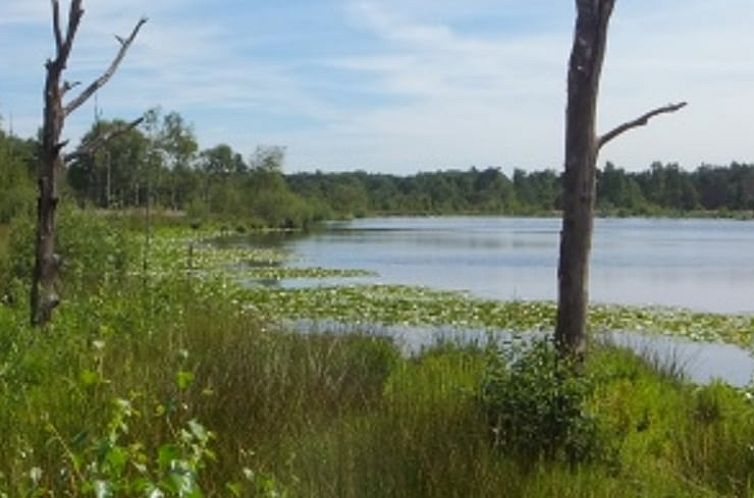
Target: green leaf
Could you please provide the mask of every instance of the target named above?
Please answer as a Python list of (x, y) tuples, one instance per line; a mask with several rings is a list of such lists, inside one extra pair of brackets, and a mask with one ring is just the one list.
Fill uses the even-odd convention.
[(187, 371), (180, 371), (177, 373), (176, 380), (177, 384), (180, 390), (186, 390), (193, 383), (194, 379), (194, 373)]
[(85, 386), (90, 386), (98, 384), (100, 381), (100, 376), (98, 372), (87, 369), (81, 370), (80, 377), (81, 383)]
[(116, 446), (111, 449), (107, 455), (106, 460), (111, 469), (113, 474), (120, 476), (123, 472), (128, 460), (128, 454), (123, 448)]
[(226, 488), (231, 495), (235, 497), (240, 497), (241, 495), (242, 489), (243, 489), (240, 483), (234, 483), (228, 482), (230, 483), (226, 483)]
[(181, 453), (179, 448), (173, 444), (165, 444), (159, 448), (158, 453), (158, 462), (159, 468), (164, 471), (170, 469), (173, 462), (181, 457)]

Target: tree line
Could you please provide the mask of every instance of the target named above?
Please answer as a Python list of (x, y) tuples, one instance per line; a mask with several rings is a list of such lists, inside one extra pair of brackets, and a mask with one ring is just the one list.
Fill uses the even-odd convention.
[[(294, 192), (324, 200), (330, 209), (355, 215), (370, 214), (507, 214), (536, 215), (553, 213), (562, 210), (563, 175), (551, 169), (529, 172), (516, 168), (510, 177), (498, 168), (454, 170), (403, 176), (361, 172), (341, 173), (299, 173), (287, 176), (288, 182)], [(686, 171), (677, 164), (655, 162), (643, 171), (630, 172), (609, 162), (596, 173), (598, 211), (610, 215), (651, 215), (707, 212), (722, 215), (735, 212), (754, 210), (754, 164), (733, 163), (726, 166), (702, 165), (692, 171)]]
[[(78, 156), (66, 167), (64, 193), (81, 205), (105, 209), (142, 208), (148, 205), (186, 212), (190, 218), (202, 220), (209, 217), (242, 219), (253, 226), (300, 227), (321, 219), (381, 215), (442, 215), (461, 214), (546, 215), (562, 210), (562, 175), (551, 169), (535, 171), (514, 170), (511, 176), (494, 167), (425, 172), (407, 176), (360, 171), (336, 173), (318, 171), (284, 175), (285, 147), (260, 146), (246, 156), (224, 143), (201, 151), (191, 126), (177, 113), (149, 113), (143, 125), (125, 130), (89, 155)], [(725, 166), (702, 165), (688, 172), (677, 164), (656, 162), (640, 172), (628, 171), (609, 162), (597, 171), (597, 209), (604, 214), (618, 216), (705, 213), (722, 215), (754, 210), (754, 165), (734, 162)], [(0, 131), (0, 224), (33, 205), (34, 187), (32, 179), (38, 161), (39, 141), (17, 138)], [(102, 121), (96, 122), (81, 140), (80, 148), (127, 124), (123, 120)]]
[[(67, 180), (78, 203), (104, 208), (140, 207), (150, 202), (163, 207), (188, 212), (191, 217), (243, 217), (265, 226), (301, 226), (316, 220), (331, 217), (357, 217), (378, 214), (546, 214), (562, 210), (563, 174), (551, 169), (529, 172), (516, 168), (510, 176), (494, 167), (428, 172), (405, 176), (364, 172), (283, 174), (286, 148), (279, 146), (260, 146), (247, 156), (224, 143), (201, 151), (191, 125), (179, 114), (149, 112), (142, 128), (131, 128), (110, 140), (93, 154), (80, 157), (68, 165)], [(700, 211), (735, 212), (754, 209), (754, 165), (735, 163), (725, 166), (700, 165), (695, 171), (685, 171), (677, 164), (656, 162), (644, 171), (630, 172), (609, 162), (597, 174), (597, 208), (605, 214), (626, 215), (676, 214)], [(126, 125), (125, 121), (97, 121), (82, 139), (81, 148)]]

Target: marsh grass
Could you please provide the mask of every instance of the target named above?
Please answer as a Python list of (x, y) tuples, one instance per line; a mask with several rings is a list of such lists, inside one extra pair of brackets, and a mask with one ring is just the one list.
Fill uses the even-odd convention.
[[(374, 497), (749, 496), (754, 490), (754, 410), (750, 393), (720, 384), (701, 387), (686, 383), (662, 363), (612, 346), (596, 346), (582, 372), (592, 387), (579, 406), (598, 424), (601, 441), (610, 456), (576, 463), (553, 454), (525, 460), (497, 445), (481, 397), (482, 382), (489, 367), (490, 353), (481, 347), (441, 344), (411, 357), (402, 357), (388, 339), (358, 335), (290, 333), (242, 299), (248, 295), (223, 273), (199, 275), (155, 252), (154, 266), (164, 265), (167, 270), (141, 275), (138, 250), (127, 244), (122, 260), (96, 252), (114, 243), (103, 226), (92, 220), (81, 224), (74, 247), (108, 278), (93, 278), (86, 268), (68, 274), (67, 297), (51, 328), (42, 333), (27, 328), (25, 306), (9, 303), (0, 308), (0, 496), (88, 496), (89, 467), (103, 454), (108, 456), (95, 478), (129, 483), (175, 476), (163, 463), (187, 460), (200, 445), (182, 439), (195, 420), (211, 431), (207, 452), (191, 467), (205, 496)], [(120, 402), (126, 400), (134, 412), (125, 419), (114, 444), (106, 438)], [(397, 302), (395, 313), (414, 310), (414, 303)], [(428, 308), (438, 296), (423, 294)], [(89, 238), (87, 230), (95, 230), (101, 235)], [(120, 496), (145, 496), (134, 491)]]

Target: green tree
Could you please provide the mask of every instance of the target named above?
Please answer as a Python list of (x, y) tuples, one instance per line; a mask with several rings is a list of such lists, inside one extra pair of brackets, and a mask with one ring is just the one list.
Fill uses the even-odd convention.
[(178, 209), (186, 205), (190, 197), (197, 187), (196, 178), (192, 171), (193, 163), (197, 155), (198, 145), (193, 128), (179, 113), (173, 111), (163, 116), (157, 134), (156, 145), (162, 156), (167, 172), (163, 177), (162, 188), (165, 192), (163, 202), (174, 209)]
[(646, 204), (646, 200), (643, 195), (640, 187), (636, 180), (628, 174), (621, 168), (616, 168), (613, 163), (607, 162), (603, 170), (597, 172), (597, 204), (600, 209), (624, 209), (630, 211), (636, 211), (642, 209)]
[(35, 153), (36, 144), (31, 141), (24, 141), (8, 136), (0, 129), (0, 223), (7, 223), (18, 214), (25, 211), (31, 211), (34, 197), (34, 187), (31, 176), (31, 171), (36, 160)]
[(255, 150), (250, 157), (249, 166), (253, 170), (263, 171), (282, 174), (286, 151), (286, 147), (275, 145), (259, 145)]
[(204, 175), (204, 191), (203, 196), (209, 212), (220, 212), (225, 210), (218, 204), (228, 197), (229, 184), (228, 181), (229, 176), (237, 170), (237, 155), (229, 145), (225, 144), (221, 144), (201, 152), (199, 164)]
[(127, 122), (118, 119), (110, 121), (98, 121), (82, 139), (81, 148), (86, 148), (88, 144), (94, 143), (115, 130), (120, 131), (100, 146), (93, 153), (78, 156), (68, 167), (68, 180), (80, 201), (89, 201), (100, 207), (135, 206), (143, 204), (145, 200), (146, 177), (149, 142), (143, 132), (136, 128), (128, 128)]

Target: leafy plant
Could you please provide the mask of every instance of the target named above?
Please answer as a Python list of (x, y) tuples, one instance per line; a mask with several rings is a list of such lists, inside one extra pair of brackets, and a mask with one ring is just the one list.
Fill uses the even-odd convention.
[(494, 445), (504, 451), (510, 452), (527, 460), (535, 460), (541, 457), (550, 459), (563, 456), (570, 462), (581, 462), (595, 457), (599, 450), (598, 427), (596, 421), (583, 409), (591, 388), (588, 379), (578, 373), (568, 361), (559, 356), (550, 340), (538, 340), (529, 345), (511, 345), (492, 351), (488, 367), (482, 382), (480, 400), (486, 414)]

